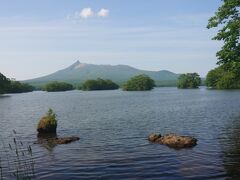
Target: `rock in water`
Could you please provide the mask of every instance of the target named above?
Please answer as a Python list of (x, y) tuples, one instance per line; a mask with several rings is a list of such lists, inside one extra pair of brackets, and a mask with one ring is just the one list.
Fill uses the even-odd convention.
[(162, 136), (159, 134), (151, 134), (148, 136), (148, 140), (155, 143), (158, 143), (169, 146), (169, 147), (178, 149), (182, 148), (186, 148), (195, 147), (193, 146), (197, 145), (197, 139), (194, 138), (189, 136), (181, 136), (174, 134), (167, 134), (163, 136)]
[(41, 133), (36, 137), (38, 137), (38, 141), (35, 143), (41, 144), (48, 148), (49, 149), (53, 148), (54, 147), (59, 144), (66, 144), (76, 141), (80, 140), (80, 137), (76, 136), (64, 137), (57, 137), (57, 134), (54, 133), (50, 134), (51, 133), (45, 134), (41, 134)]
[(150, 136), (149, 134), (148, 140), (152, 142), (154, 142), (160, 138), (161, 138), (161, 134), (151, 134)]
[(45, 116), (42, 117), (38, 123), (37, 130), (38, 132), (43, 134), (44, 133), (56, 133), (57, 125), (56, 115), (53, 111), (52, 109), (49, 109)]
[(54, 139), (56, 140), (56, 144), (66, 144), (76, 141), (80, 140), (80, 138), (75, 136), (70, 137), (58, 138)]

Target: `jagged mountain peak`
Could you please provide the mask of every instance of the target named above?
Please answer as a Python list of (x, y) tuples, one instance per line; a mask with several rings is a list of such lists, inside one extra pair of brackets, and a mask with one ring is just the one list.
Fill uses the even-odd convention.
[(74, 69), (78, 69), (87, 65), (86, 63), (82, 63), (78, 60), (70, 66), (67, 68), (73, 70)]

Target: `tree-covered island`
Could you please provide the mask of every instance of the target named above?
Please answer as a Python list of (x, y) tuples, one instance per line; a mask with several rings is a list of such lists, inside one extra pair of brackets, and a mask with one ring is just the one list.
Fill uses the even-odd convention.
[(130, 91), (144, 91), (151, 90), (155, 87), (155, 83), (153, 79), (152, 80), (149, 76), (142, 74), (140, 75), (138, 75), (133, 77), (129, 80), (123, 85), (123, 90)]
[(119, 86), (115, 83), (112, 81), (108, 79), (106, 80), (99, 78), (96, 80), (88, 80), (86, 81), (80, 86), (79, 87), (80, 90), (90, 91), (95, 90), (110, 90), (119, 89)]
[(198, 88), (201, 84), (201, 80), (200, 76), (196, 73), (189, 73), (185, 74), (181, 74), (178, 79), (177, 86), (178, 88), (183, 89), (193, 89)]
[(74, 89), (73, 85), (68, 83), (63, 82), (59, 82), (55, 81), (53, 82), (51, 82), (47, 84), (43, 87), (43, 91), (44, 90), (48, 92), (52, 92), (67, 91), (72, 90)]

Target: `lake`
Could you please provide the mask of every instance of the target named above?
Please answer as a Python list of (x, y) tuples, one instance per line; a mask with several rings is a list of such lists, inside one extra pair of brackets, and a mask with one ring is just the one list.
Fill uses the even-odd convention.
[[(240, 91), (234, 90), (230, 91), (210, 90), (203, 88), (192, 90), (180, 90), (176, 88), (156, 88), (152, 91), (146, 92), (125, 92), (120, 90), (83, 92), (84, 91), (54, 92), (56, 93), (38, 92), (19, 94), (15, 94), (0, 96), (0, 134), (6, 143), (11, 140), (13, 128), (17, 131), (17, 135), (23, 142), (31, 145), (35, 164), (35, 175), (37, 179), (165, 179), (215, 179), (240, 178)], [(58, 136), (69, 136), (73, 135), (80, 136), (80, 141), (65, 145), (60, 145), (49, 147), (34, 143), (38, 140), (36, 129), (37, 122), (47, 111), (50, 106), (56, 112), (58, 120)], [(175, 150), (162, 145), (150, 143), (147, 139), (148, 135), (154, 132), (163, 134), (172, 133), (192, 136), (198, 139), (198, 145), (191, 149)]]

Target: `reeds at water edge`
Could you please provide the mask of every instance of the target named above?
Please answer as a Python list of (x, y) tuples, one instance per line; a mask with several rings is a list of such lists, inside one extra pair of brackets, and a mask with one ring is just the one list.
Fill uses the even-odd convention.
[(25, 180), (31, 179), (35, 179), (34, 166), (34, 162), (32, 149), (31, 145), (28, 145), (20, 140), (20, 138), (15, 130), (13, 130), (13, 135), (12, 139), (8, 142), (6, 143), (5, 139), (0, 135), (0, 180), (7, 179), (27, 179)]

